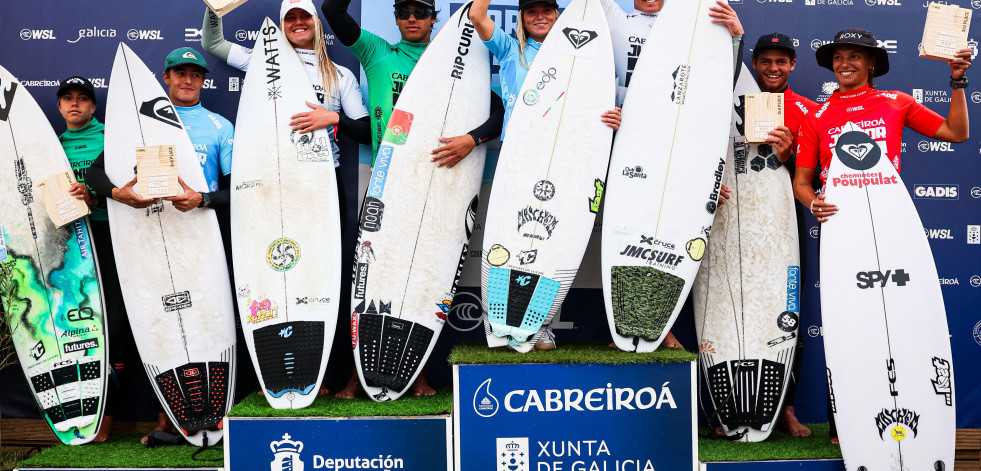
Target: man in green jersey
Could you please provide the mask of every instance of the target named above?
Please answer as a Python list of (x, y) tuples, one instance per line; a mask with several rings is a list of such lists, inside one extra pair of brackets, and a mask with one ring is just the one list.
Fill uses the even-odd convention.
[[(402, 40), (392, 45), (379, 36), (361, 28), (348, 12), (350, 0), (325, 0), (322, 7), (325, 18), (339, 41), (352, 52), (361, 64), (366, 74), (369, 93), (369, 108), (371, 123), (373, 159), (376, 154), (390, 115), (409, 76), (431, 39), (432, 28), (438, 19), (434, 0), (395, 0), (394, 7), (397, 26)], [(495, 93), (492, 97), (492, 114), (484, 124), (465, 135), (441, 139), (444, 145), (434, 150), (432, 161), (438, 161), (437, 165), (451, 167), (467, 156), (477, 145), (500, 134), (503, 118), (503, 105), (500, 98)]]
[[(104, 417), (95, 441), (99, 442), (107, 440), (114, 413), (125, 400), (124, 396), (134, 386), (133, 379), (146, 378), (138, 369), (135, 376), (129, 375), (129, 366), (141, 364), (125, 311), (117, 274), (104, 199), (98, 197), (86, 184), (86, 175), (90, 166), (104, 151), (104, 125), (93, 116), (97, 105), (94, 88), (90, 81), (81, 76), (73, 76), (62, 81), (57, 93), (59, 111), (65, 120), (67, 129), (59, 138), (77, 180), (69, 190), (75, 197), (86, 202), (90, 207), (89, 224), (101, 274), (101, 287), (104, 298), (110, 345), (109, 369), (112, 379), (107, 399)], [(150, 388), (148, 383), (142, 387)]]

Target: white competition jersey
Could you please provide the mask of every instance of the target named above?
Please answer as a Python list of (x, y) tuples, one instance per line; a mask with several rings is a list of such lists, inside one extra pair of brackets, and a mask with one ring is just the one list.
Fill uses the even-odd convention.
[(604, 10), (611, 32), (617, 80), (617, 87), (616, 106), (622, 106), (627, 86), (629, 86), (630, 77), (650, 30), (657, 18), (658, 13), (646, 14), (635, 11), (629, 14), (622, 10), (614, 0), (602, 0)]

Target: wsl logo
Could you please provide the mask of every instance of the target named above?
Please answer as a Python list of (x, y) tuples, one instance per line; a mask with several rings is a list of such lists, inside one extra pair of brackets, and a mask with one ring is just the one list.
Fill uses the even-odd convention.
[(475, 392), (473, 400), (473, 406), (475, 413), (482, 417), (492, 417), (498, 412), (499, 406), (499, 402), (497, 398), (489, 392), (489, 387), (492, 380), (489, 378), (482, 383)]
[(303, 448), (303, 442), (290, 440), (290, 436), (288, 433), (283, 435), (283, 440), (279, 441), (274, 441), (270, 443), (270, 448), (274, 456), (271, 466), (271, 471), (303, 471), (304, 464), (299, 456)]

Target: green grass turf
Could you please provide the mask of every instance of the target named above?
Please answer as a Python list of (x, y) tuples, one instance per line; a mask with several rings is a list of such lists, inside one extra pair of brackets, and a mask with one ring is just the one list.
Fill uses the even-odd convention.
[(114, 435), (104, 443), (91, 443), (81, 446), (56, 445), (18, 463), (18, 467), (24, 468), (37, 467), (108, 468), (219, 468), (223, 467), (223, 441), (198, 455), (199, 459), (214, 459), (218, 461), (195, 461), (190, 457), (198, 448), (192, 445), (164, 446), (149, 449), (140, 443), (141, 434)]
[(793, 437), (779, 429), (775, 430), (766, 441), (757, 443), (733, 442), (723, 440), (704, 438), (708, 428), (700, 428), (698, 442), (699, 460), (703, 462), (730, 461), (804, 460), (821, 459), (834, 459), (842, 457), (839, 446), (831, 444), (828, 433), (829, 427), (827, 423), (821, 424), (805, 424), (811, 431), (811, 435), (807, 437)]
[(420, 416), (446, 414), (452, 410), (453, 396), (452, 388), (438, 388), (436, 395), (415, 397), (410, 391), (398, 400), (387, 402), (376, 402), (362, 395), (350, 400), (334, 398), (333, 394), (317, 397), (311, 406), (303, 409), (293, 410), (273, 409), (263, 397), (257, 394), (252, 394), (234, 406), (228, 416), (237, 417), (355, 417), (378, 416)]
[(447, 361), (452, 364), (605, 364), (612, 365), (658, 363), (680, 363), (697, 361), (697, 355), (679, 348), (675, 349), (661, 348), (651, 353), (632, 353), (609, 347), (609, 342), (587, 341), (563, 341), (556, 350), (544, 351), (533, 351), (526, 353), (519, 353), (506, 348), (488, 348), (486, 343), (478, 341), (462, 342), (454, 347)]
[(0, 450), (0, 470), (12, 470), (18, 462), (24, 459), (28, 456), (28, 448), (22, 448), (2, 447)]

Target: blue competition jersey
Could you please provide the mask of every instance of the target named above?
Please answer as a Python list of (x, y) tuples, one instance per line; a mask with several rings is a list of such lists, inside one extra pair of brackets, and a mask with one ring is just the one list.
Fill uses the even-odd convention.
[[(502, 95), (505, 106), (505, 115), (500, 139), (504, 141), (507, 125), (514, 105), (528, 71), (526, 67), (522, 66), (519, 54), (519, 44), (516, 38), (506, 34), (501, 28), (495, 28), (492, 38), (484, 43), (498, 60), (500, 67), (500, 76)], [(524, 62), (529, 68), (536, 56), (542, 44), (528, 37), (524, 50)]]
[(229, 175), (231, 171), (232, 151), (234, 140), (234, 129), (232, 123), (223, 117), (202, 107), (200, 103), (190, 107), (174, 106), (194, 146), (198, 158), (203, 170), (210, 192), (218, 191), (219, 187), (218, 180), (221, 175)]

